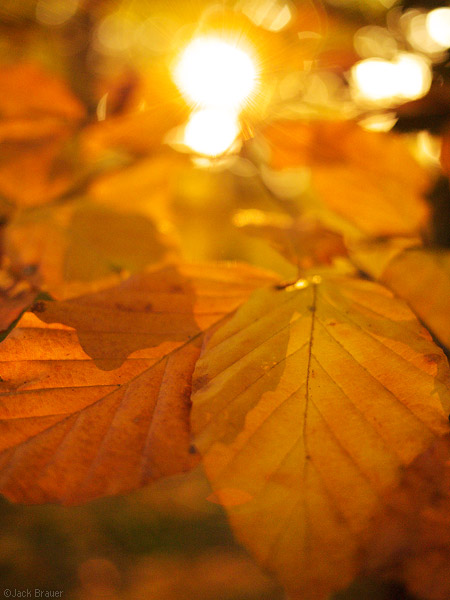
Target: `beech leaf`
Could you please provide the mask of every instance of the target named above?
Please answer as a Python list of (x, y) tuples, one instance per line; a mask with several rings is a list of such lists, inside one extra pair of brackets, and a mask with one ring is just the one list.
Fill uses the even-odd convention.
[(38, 295), (37, 291), (25, 281), (17, 281), (11, 274), (4, 270), (0, 270), (0, 342), (7, 335), (9, 329), (25, 310), (29, 308)]
[(289, 216), (278, 213), (265, 213), (256, 209), (241, 210), (234, 216), (234, 223), (243, 231), (251, 236), (264, 239), (278, 252), (289, 261), (300, 268), (308, 269), (316, 265), (331, 264), (336, 256), (346, 256), (347, 252), (342, 237), (338, 234), (328, 229), (315, 220), (306, 218), (293, 219)]
[(332, 275), (321, 279), (317, 275), (280, 290), (258, 290), (228, 323), (215, 332), (204, 347), (194, 373), (191, 423), (196, 442), (214, 491), (235, 489), (251, 500), (239, 506), (225, 506), (237, 538), (252, 551), (262, 564), (276, 573), (293, 598), (324, 599), (334, 591), (347, 585), (355, 575), (359, 540), (383, 502), (383, 494), (398, 482), (401, 469), (449, 429), (447, 417), (450, 404), (449, 371), (445, 356), (405, 304), (380, 285), (364, 280)]
[(371, 237), (390, 235), (412, 235), (421, 229), (425, 222), (429, 211), (423, 195), (428, 185), (428, 176), (411, 155), (403, 139), (395, 134), (368, 132), (352, 122), (319, 121), (310, 123), (298, 121), (279, 121), (269, 126), (264, 133), (272, 152), (272, 166), (278, 169), (301, 166), (308, 166), (311, 170), (312, 186), (325, 206), (350, 223), (358, 232)]
[(31, 206), (45, 203), (68, 190), (74, 179), (74, 166), (66, 154), (66, 145), (71, 135), (85, 114), (84, 108), (63, 82), (34, 65), (20, 63), (15, 65), (3, 66), (0, 70), (0, 193), (20, 205)]
[(376, 573), (405, 583), (412, 593), (425, 600), (448, 600), (450, 593), (449, 565), (450, 557), (450, 436), (447, 435), (437, 441), (405, 470), (399, 486), (388, 495), (386, 502), (388, 509), (377, 515), (373, 528), (362, 553), (364, 570), (371, 574)]
[(83, 502), (100, 496), (127, 492), (161, 476), (189, 470), (198, 460), (190, 448), (188, 416), (192, 372), (199, 354), (203, 334), (220, 322), (245, 300), (252, 290), (274, 280), (271, 276), (255, 268), (236, 265), (205, 264), (201, 265), (162, 266), (135, 276), (117, 286), (68, 301), (39, 301), (0, 346), (0, 491), (11, 500), (25, 503), (60, 502), (67, 504)]
[(66, 284), (79, 281), (84, 282), (100, 280), (113, 274), (124, 272), (133, 273), (175, 255), (175, 243), (172, 237), (159, 231), (152, 220), (143, 215), (130, 212), (121, 213), (86, 199), (80, 199), (75, 202), (54, 207), (40, 207), (28, 212), (23, 212), (10, 221), (5, 230), (5, 250), (15, 268), (19, 270), (31, 265), (37, 270), (34, 278), (39, 277), (41, 286), (59, 299), (64, 296)]
[(352, 258), (358, 266), (376, 278), (390, 289), (397, 295), (405, 300), (441, 343), (450, 349), (450, 252), (446, 250), (419, 248), (410, 248), (403, 251), (392, 251), (390, 244), (376, 244), (357, 250), (352, 254)]

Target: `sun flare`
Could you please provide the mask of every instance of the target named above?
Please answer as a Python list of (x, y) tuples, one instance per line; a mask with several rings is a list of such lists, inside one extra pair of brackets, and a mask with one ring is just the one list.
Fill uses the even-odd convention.
[(218, 156), (226, 152), (232, 145), (239, 133), (240, 129), (237, 117), (234, 112), (221, 109), (202, 109), (192, 114), (186, 126), (184, 136), (184, 143), (190, 148), (196, 152), (208, 156)]
[(233, 110), (240, 110), (255, 90), (258, 80), (258, 72), (254, 61), (250, 55), (245, 49), (219, 38), (206, 36), (197, 38), (190, 42), (183, 52), (174, 69), (174, 78), (177, 85), (184, 96), (198, 107), (203, 108), (217, 108)]

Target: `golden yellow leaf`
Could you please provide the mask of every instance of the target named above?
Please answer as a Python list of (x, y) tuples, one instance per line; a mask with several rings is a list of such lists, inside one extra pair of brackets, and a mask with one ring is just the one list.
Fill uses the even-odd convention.
[(271, 164), (278, 169), (302, 165), (309, 166), (311, 170), (312, 186), (325, 206), (344, 218), (365, 235), (373, 237), (388, 235), (412, 235), (422, 228), (428, 216), (428, 207), (423, 197), (428, 185), (428, 178), (424, 169), (413, 158), (403, 140), (395, 134), (368, 132), (351, 122), (322, 121), (309, 123), (293, 121), (274, 122), (263, 132), (272, 151)]
[(222, 320), (244, 301), (252, 290), (273, 280), (271, 276), (254, 268), (236, 265), (205, 264), (194, 266), (162, 266), (135, 276), (115, 287), (62, 302), (38, 302), (0, 346), (0, 491), (11, 500), (30, 503), (54, 501), (70, 504), (105, 495), (125, 492), (142, 486), (153, 479), (189, 469), (198, 460), (190, 446), (188, 418), (191, 378), (200, 349), (203, 334)]
[(392, 253), (389, 245), (375, 244), (364, 251), (358, 250), (351, 256), (358, 266), (379, 280), (401, 298), (405, 300), (441, 343), (450, 349), (450, 252), (446, 250), (437, 250), (422, 248), (412, 248)]
[(401, 469), (449, 429), (447, 418), (450, 402), (447, 359), (404, 303), (394, 298), (389, 291), (375, 283), (348, 277), (328, 276), (322, 280), (315, 276), (284, 289), (257, 291), (232, 319), (209, 339), (196, 366), (193, 384), (191, 427), (213, 489), (239, 489), (255, 498), (240, 507), (226, 507), (235, 534), (267, 568), (275, 572), (293, 597), (323, 600), (332, 592), (348, 584), (355, 575), (358, 544), (374, 513), (382, 506), (384, 493), (398, 481)]
[(129, 212), (134, 211), (152, 217), (157, 223), (167, 225), (173, 219), (170, 202), (174, 185), (178, 182), (179, 171), (180, 167), (184, 162), (184, 158), (179, 154), (160, 151), (157, 155), (142, 159), (127, 167), (111, 171), (96, 178), (89, 187), (89, 195), (97, 202), (121, 212)]

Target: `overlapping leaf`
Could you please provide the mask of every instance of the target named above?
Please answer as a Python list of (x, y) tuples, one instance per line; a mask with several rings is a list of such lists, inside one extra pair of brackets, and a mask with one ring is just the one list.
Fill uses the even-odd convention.
[(65, 147), (71, 134), (84, 115), (84, 109), (62, 81), (33, 65), (20, 63), (15, 65), (3, 66), (0, 72), (0, 193), (16, 203), (29, 206), (43, 203), (57, 196), (67, 190), (73, 180), (72, 165), (65, 153)]
[(437, 250), (421, 248), (412, 248), (402, 251), (388, 244), (375, 244), (355, 251), (353, 258), (360, 267), (387, 286), (396, 294), (405, 300), (445, 347), (450, 348), (450, 253), (444, 250)]
[(317, 221), (305, 218), (295, 220), (287, 215), (276, 213), (269, 214), (253, 209), (240, 211), (235, 215), (234, 222), (239, 228), (250, 235), (267, 240), (270, 245), (289, 261), (301, 268), (308, 269), (316, 265), (331, 264), (336, 256), (346, 256), (347, 252), (341, 236), (323, 226)]
[(85, 501), (102, 495), (130, 491), (155, 478), (189, 469), (197, 459), (190, 451), (188, 417), (191, 377), (199, 352), (203, 333), (221, 321), (246, 299), (252, 290), (271, 281), (272, 277), (252, 267), (211, 265), (163, 267), (134, 276), (120, 285), (64, 302), (38, 302), (0, 346), (0, 491), (11, 500), (32, 503), (51, 501), (70, 503)]
[(247, 498), (240, 506), (226, 506), (236, 536), (269, 568), (276, 573), (294, 598), (325, 599), (329, 593), (348, 583), (356, 575), (356, 548), (374, 513), (382, 506), (384, 493), (399, 480), (400, 469), (428, 447), (435, 437), (448, 431), (447, 415), (450, 403), (448, 365), (443, 354), (404, 303), (394, 298), (385, 288), (371, 282), (343, 277), (319, 278), (315, 276), (282, 290), (257, 291), (226, 325), (210, 338), (195, 369), (192, 420), (194, 437), (216, 496)]
[(56, 298), (64, 297), (64, 288), (66, 284), (99, 280), (113, 274), (125, 272), (132, 273), (161, 261), (175, 251), (175, 244), (170, 236), (159, 231), (154, 222), (142, 214), (115, 211), (87, 199), (80, 200), (56, 207), (40, 207), (32, 211), (20, 214), (9, 223), (5, 232), (5, 250), (15, 268), (23, 271), (32, 267), (34, 271), (33, 278)]
[(398, 235), (410, 235), (416, 233), (423, 225), (429, 213), (423, 194), (428, 184), (426, 172), (418, 165), (399, 136), (392, 134), (369, 132), (350, 122), (325, 122), (308, 123), (292, 121), (274, 122), (263, 132), (272, 150), (271, 164), (278, 169), (305, 165), (310, 167), (313, 187), (324, 204), (354, 226), (357, 231), (369, 236)]
[(362, 553), (364, 568), (366, 572), (381, 574), (390, 579), (394, 578), (407, 585), (412, 593), (425, 600), (447, 600), (450, 595), (449, 563), (450, 557), (450, 436), (445, 436), (437, 441), (405, 470), (398, 488), (392, 491), (385, 500), (389, 509), (377, 515), (373, 528)]
[(38, 294), (36, 290), (25, 281), (17, 281), (11, 274), (6, 271), (0, 271), (0, 341), (4, 338), (9, 328), (20, 316), (27, 308), (29, 308)]
[(184, 121), (187, 116), (187, 108), (179, 93), (170, 77), (166, 64), (155, 64), (150, 73), (143, 73), (140, 86), (131, 94), (124, 111), (119, 114), (110, 115), (106, 107), (106, 118), (87, 127), (83, 133), (83, 143), (85, 151), (92, 157), (96, 157), (103, 152), (113, 149), (121, 149), (137, 155), (144, 155), (159, 149), (164, 138), (169, 130)]

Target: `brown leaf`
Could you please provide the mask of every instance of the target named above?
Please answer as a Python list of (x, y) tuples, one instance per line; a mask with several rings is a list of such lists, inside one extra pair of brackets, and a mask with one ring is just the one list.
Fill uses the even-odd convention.
[[(125, 584), (118, 589), (118, 597), (124, 600), (184, 600), (188, 599), (205, 600), (223, 600), (236, 598), (250, 600), (283, 598), (274, 582), (261, 572), (248, 555), (238, 549), (217, 547), (211, 550), (193, 553), (193, 555), (173, 553), (165, 556), (155, 554), (139, 557), (133, 563), (127, 575)], [(86, 596), (86, 592), (75, 600), (97, 600), (105, 595), (104, 591), (97, 588), (91, 596)], [(111, 594), (111, 588), (105, 585), (107, 598), (115, 598)]]
[(70, 504), (105, 495), (127, 492), (159, 477), (187, 470), (198, 460), (190, 451), (188, 417), (191, 380), (204, 332), (212, 328), (244, 301), (252, 290), (273, 280), (271, 276), (254, 268), (236, 265), (211, 265), (162, 267), (137, 275), (115, 287), (65, 302), (38, 302), (0, 346), (1, 375), (0, 414), (0, 491), (11, 500), (30, 503), (55, 501)]
[(312, 187), (326, 206), (350, 223), (360, 232), (371, 237), (390, 235), (413, 235), (424, 225), (429, 211), (423, 196), (428, 184), (427, 175), (410, 154), (403, 140), (395, 134), (369, 132), (350, 122), (319, 122), (307, 123), (292, 121), (274, 122), (263, 132), (272, 150), (271, 165), (277, 169), (304, 165), (311, 167)]
[(448, 176), (450, 175), (450, 133), (446, 132), (443, 136), (442, 139), (441, 152), (440, 159), (443, 172)]
[(437, 441), (405, 470), (399, 486), (386, 497), (387, 509), (374, 520), (372, 529), (362, 556), (363, 569), (370, 574), (376, 573), (404, 582), (412, 593), (425, 600), (447, 600), (450, 596), (450, 579), (449, 575), (450, 549), (450, 437), (446, 436)]
[(226, 508), (235, 534), (267, 568), (276, 573), (292, 597), (320, 600), (349, 583), (356, 574), (358, 545), (374, 514), (383, 506), (383, 494), (400, 479), (401, 469), (449, 429), (447, 418), (450, 402), (448, 361), (405, 304), (376, 283), (345, 277), (329, 276), (321, 280), (316, 276), (281, 290), (257, 291), (229, 322), (215, 332), (204, 347), (194, 374), (191, 425), (213, 490), (239, 489), (253, 497), (247, 504)]

